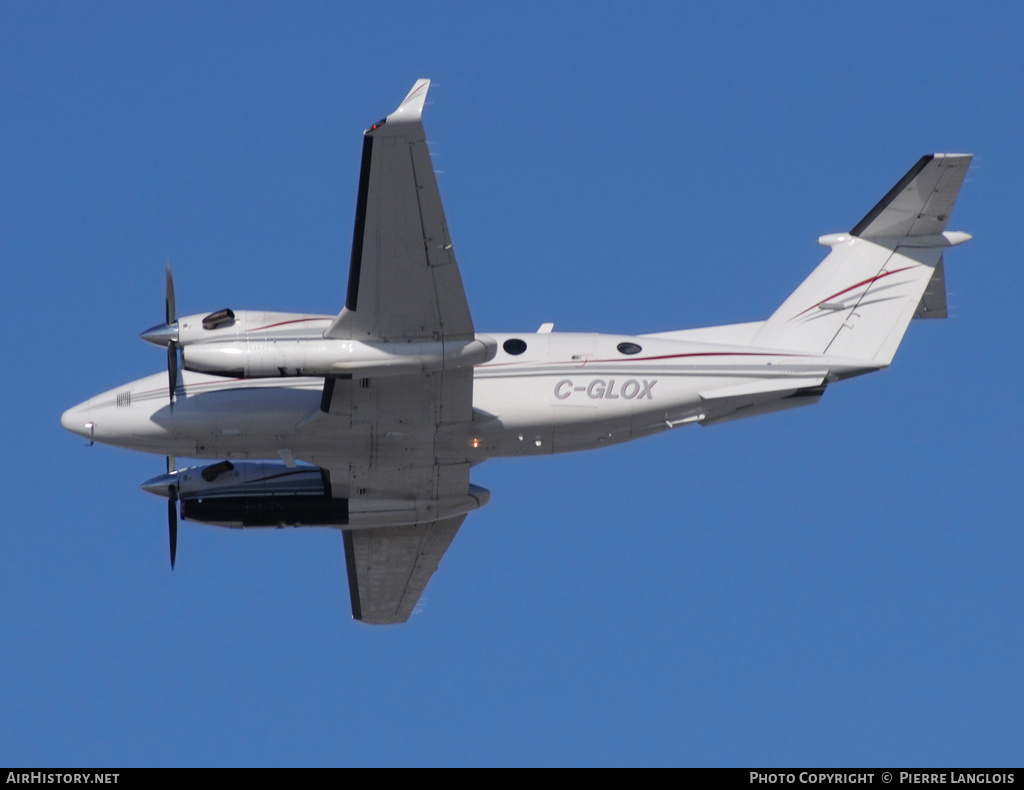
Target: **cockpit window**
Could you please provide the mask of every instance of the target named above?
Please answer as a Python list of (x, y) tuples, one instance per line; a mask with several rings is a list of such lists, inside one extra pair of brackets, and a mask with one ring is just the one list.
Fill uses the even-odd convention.
[(519, 355), (525, 352), (527, 348), (527, 344), (523, 340), (516, 338), (506, 340), (503, 344), (503, 348), (505, 352), (511, 355)]

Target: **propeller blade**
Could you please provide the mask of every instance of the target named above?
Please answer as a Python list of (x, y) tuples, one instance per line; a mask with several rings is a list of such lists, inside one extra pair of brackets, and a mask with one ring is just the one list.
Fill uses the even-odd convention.
[(175, 323), (176, 319), (176, 313), (174, 289), (171, 267), (168, 261), (166, 268), (166, 281), (165, 304), (165, 310), (166, 324), (171, 325)]
[(168, 364), (169, 386), (169, 395), (171, 408), (173, 409), (178, 376), (178, 361), (177, 344), (173, 342), (168, 344)]
[[(178, 498), (178, 489), (175, 479), (175, 484), (168, 486), (168, 520), (170, 547), (171, 566), (173, 571), (175, 565), (177, 540), (177, 512), (176, 505)], [(169, 476), (175, 472), (176, 460), (174, 456), (167, 455), (166, 460), (167, 472)]]
[(172, 489), (168, 502), (168, 518), (170, 549), (170, 557), (172, 570), (174, 569), (176, 557), (177, 535), (177, 493), (176, 489)]

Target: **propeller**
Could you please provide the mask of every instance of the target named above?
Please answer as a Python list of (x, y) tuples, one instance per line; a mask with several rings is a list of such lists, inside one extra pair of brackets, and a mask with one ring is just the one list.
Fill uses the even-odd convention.
[[(165, 320), (167, 326), (173, 326), (175, 330), (173, 339), (169, 339), (167, 344), (168, 362), (170, 407), (173, 409), (178, 372), (178, 338), (175, 301), (172, 272), (169, 262), (166, 267), (165, 302)], [(171, 530), (171, 537), (172, 569), (174, 562), (174, 556), (176, 541), (176, 521)], [(170, 473), (173, 460), (169, 455), (168, 460), (168, 470)]]
[[(157, 476), (143, 483), (141, 487), (148, 492), (168, 499), (167, 512), (171, 567), (173, 571), (176, 562), (177, 532), (180, 503), (188, 501), (190, 497), (196, 495), (196, 487), (191, 488), (194, 493), (190, 494), (187, 479), (189, 472), (200, 468), (176, 470), (176, 457), (169, 454), (166, 458), (166, 473)], [(207, 483), (212, 483), (222, 475), (233, 471), (237, 467), (229, 461), (225, 460), (218, 463), (203, 467), (199, 470), (202, 478)], [(181, 489), (184, 480), (186, 487), (184, 498)], [(184, 517), (184, 511), (180, 514)]]
[[(177, 484), (168, 486), (168, 520), (171, 568), (174, 569), (176, 557), (177, 537), (177, 507), (178, 493)], [(167, 456), (167, 471), (168, 475), (173, 475), (175, 468), (175, 458), (172, 456)], [(173, 306), (173, 295), (171, 303)]]
[(176, 489), (171, 489), (168, 501), (168, 516), (171, 566), (172, 570), (175, 568), (177, 537), (177, 494)]
[(141, 333), (140, 338), (156, 345), (165, 345), (167, 349), (170, 406), (173, 410), (178, 375), (179, 361), (178, 355), (179, 341), (179, 328), (177, 324), (173, 280), (170, 264), (168, 263), (166, 269), (165, 300), (165, 323), (161, 325), (156, 325)]
[(151, 479), (142, 484), (142, 488), (150, 493), (168, 498), (168, 527), (169, 533), (171, 566), (173, 571), (176, 558), (177, 536), (177, 504), (180, 499), (178, 474), (176, 470), (176, 460), (174, 456), (167, 456), (167, 473)]

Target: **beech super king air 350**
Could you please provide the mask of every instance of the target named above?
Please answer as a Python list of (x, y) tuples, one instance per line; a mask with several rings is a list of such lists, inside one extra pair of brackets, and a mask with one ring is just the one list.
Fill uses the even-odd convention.
[[(141, 334), (144, 339), (167, 348), (168, 370), (103, 393), (63, 413), (64, 427), (94, 441), (168, 456), (168, 471), (142, 487), (167, 498), (173, 567), (178, 519), (236, 528), (318, 526), (342, 529), (353, 616), (367, 623), (404, 623), (468, 513), (488, 503), (490, 493), (469, 483), (472, 466), (491, 457), (539, 455), (602, 447), (694, 423), (704, 425), (816, 403), (831, 383), (889, 366), (911, 319), (946, 316), (943, 251), (971, 237), (944, 229), (972, 156), (960, 154), (925, 155), (852, 230), (820, 237), (829, 254), (797, 289), (766, 321), (635, 336), (557, 333), (547, 323), (535, 333), (481, 334), (474, 331), (420, 120), (429, 81), (419, 80), (395, 112), (365, 131), (346, 301), (338, 316), (225, 310), (177, 318), (169, 268), (165, 322)], [(212, 460), (206, 465), (175, 468), (174, 456)]]

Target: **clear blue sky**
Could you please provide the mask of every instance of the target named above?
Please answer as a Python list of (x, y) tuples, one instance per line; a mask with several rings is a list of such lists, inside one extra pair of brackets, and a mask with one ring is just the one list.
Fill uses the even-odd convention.
[[(1019, 765), (1024, 761), (1020, 309), (1024, 280), (1019, 246), (1024, 118), (1023, 12), (1017, 5), (935, 2), (622, 4), (60, 3), (0, 3), (0, 238), (5, 434), (0, 634), (0, 765)], [(696, 427), (596, 453), (483, 464), (473, 476), (494, 498), (465, 524), (408, 626), (378, 630), (351, 622), (340, 537), (332, 531), (237, 532), (183, 524), (175, 572), (168, 569), (164, 504), (137, 486), (162, 470), (162, 458), (85, 444), (60, 428), (60, 412), (95, 393), (161, 369), (164, 356), (136, 335), (162, 318), (163, 261), (174, 263), (180, 313), (231, 307), (337, 312), (344, 298), (362, 129), (392, 110), (419, 76), (435, 80), (424, 118), (474, 319), (481, 331), (532, 330), (546, 320), (565, 330), (643, 332), (765, 318), (824, 255), (815, 237), (851, 228), (924, 152), (977, 154), (950, 225), (976, 237), (946, 256), (951, 320), (914, 323), (890, 370), (832, 387), (817, 407), (709, 428)]]

